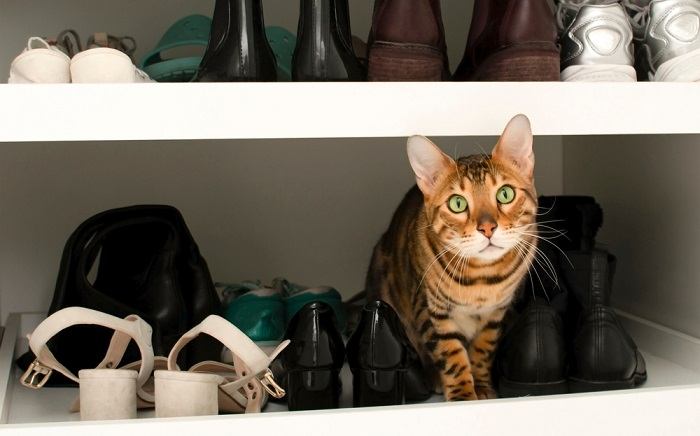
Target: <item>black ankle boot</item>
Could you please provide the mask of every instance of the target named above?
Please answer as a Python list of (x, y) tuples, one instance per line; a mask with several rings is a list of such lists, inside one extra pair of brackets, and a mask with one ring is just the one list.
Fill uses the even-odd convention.
[(216, 0), (210, 39), (194, 82), (276, 81), (277, 76), (275, 56), (266, 38), (261, 0)]
[(578, 320), (574, 331), (570, 338), (571, 349), (569, 387), (571, 392), (581, 392), (633, 388), (643, 383), (647, 377), (645, 362), (635, 343), (621, 325), (614, 310), (610, 306), (611, 285), (615, 267), (615, 257), (605, 251), (596, 249), (589, 251), (567, 252), (568, 262), (561, 266), (565, 280), (575, 299), (570, 311), (571, 316)]
[(289, 410), (306, 410), (338, 408), (341, 389), (339, 374), (345, 360), (345, 351), (342, 338), (336, 326), (335, 316), (332, 307), (322, 302), (313, 302), (304, 306), (291, 320), (284, 338), (292, 341), (279, 357), (277, 376), (281, 372), (286, 373), (286, 385)]
[(366, 75), (353, 50), (351, 38), (348, 4), (347, 0), (301, 0), (296, 49), (293, 58), (292, 81), (361, 81), (365, 80)]
[(411, 346), (398, 316), (389, 305), (381, 301), (369, 302), (363, 309), (359, 324), (349, 340), (347, 346), (348, 361), (353, 374), (353, 405), (357, 407), (394, 405), (403, 404), (404, 400), (413, 401), (421, 401), (427, 399), (430, 395), (419, 361)]
[[(566, 288), (562, 286), (556, 267), (558, 258), (556, 251), (546, 246), (540, 248), (540, 263), (536, 262), (530, 269), (530, 277), (526, 278), (525, 288), (521, 300), (516, 303), (516, 311), (511, 316), (498, 349), (495, 367), (497, 376), (498, 393), (502, 397), (561, 394), (568, 392), (566, 350), (564, 325), (561, 315), (566, 310), (568, 294)], [(554, 271), (543, 265), (554, 265)]]

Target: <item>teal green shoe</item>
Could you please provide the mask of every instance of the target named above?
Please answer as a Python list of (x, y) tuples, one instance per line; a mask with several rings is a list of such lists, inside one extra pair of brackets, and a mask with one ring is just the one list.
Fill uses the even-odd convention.
[(296, 35), (281, 27), (275, 26), (269, 26), (265, 28), (266, 36), (275, 56), (277, 65), (278, 81), (288, 82), (292, 80), (292, 59), (296, 44)]
[(191, 15), (179, 20), (168, 29), (155, 48), (145, 56), (140, 66), (150, 77), (158, 82), (189, 82), (196, 73), (203, 55), (178, 56), (171, 58), (166, 56), (170, 53), (186, 52), (186, 50), (197, 52), (203, 52), (208, 43), (211, 26), (211, 18), (201, 15)]
[(316, 301), (324, 302), (334, 310), (338, 328), (340, 332), (345, 332), (346, 322), (346, 317), (341, 295), (336, 289), (326, 286), (309, 287), (292, 283), (283, 278), (277, 278), (273, 280), (272, 288), (279, 290), (284, 297), (285, 305), (286, 320), (287, 324), (297, 312), (308, 303)]
[(280, 342), (284, 335), (286, 327), (285, 318), (285, 305), (279, 289), (266, 288), (258, 282), (244, 282), (239, 284), (217, 284), (217, 288), (223, 288), (224, 306), (224, 317), (242, 331), (255, 342), (261, 345), (273, 345)]

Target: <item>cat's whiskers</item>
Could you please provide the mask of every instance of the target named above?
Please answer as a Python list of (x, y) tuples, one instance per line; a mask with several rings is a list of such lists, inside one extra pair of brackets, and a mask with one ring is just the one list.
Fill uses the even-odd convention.
[(431, 268), (440, 258), (450, 251), (449, 247), (438, 253), (425, 270), (416, 288), (416, 292), (417, 292), (421, 289), (422, 284)]
[[(524, 248), (520, 246), (520, 242), (513, 247), (516, 251), (516, 252), (523, 262), (526, 262), (526, 255), (524, 252)], [(533, 298), (533, 302), (536, 298), (536, 296), (534, 290), (534, 283), (531, 271), (531, 268), (528, 268), (527, 271), (531, 285), (531, 290)]]
[[(529, 236), (545, 242), (549, 244), (557, 249), (573, 269), (573, 264), (568, 257), (564, 251), (556, 244), (547, 238), (542, 237), (538, 235), (527, 235)], [(516, 228), (512, 230), (517, 232)]]
[[(533, 300), (537, 299), (536, 298), (534, 282), (532, 276), (532, 272), (533, 270), (538, 280), (547, 300), (551, 301), (540, 275), (536, 268), (528, 267), (528, 272), (531, 281)], [(542, 265), (537, 257), (538, 253), (536, 251), (533, 255), (533, 261), (537, 262), (546, 272), (546, 269)], [(521, 247), (522, 250), (527, 250), (527, 244), (525, 247)], [(558, 283), (555, 277), (554, 281), (558, 288)], [(522, 240), (519, 242), (525, 243), (526, 241)], [(529, 253), (530, 252), (526, 252), (525, 258)]]
[[(450, 260), (443, 270), (442, 273), (439, 278), (436, 288), (438, 294), (442, 293), (441, 292), (441, 287), (444, 282), (443, 283), (443, 278), (447, 271), (449, 271), (450, 266), (454, 260), (461, 257), (459, 251), (450, 259)], [(448, 301), (452, 301), (454, 300), (450, 298)], [(446, 294), (444, 295), (448, 295), (450, 294)]]
[(557, 277), (556, 270), (551, 260), (546, 256), (542, 250), (537, 247), (534, 243), (528, 241), (522, 240), (521, 242), (529, 247), (534, 250), (535, 255), (533, 259), (543, 270), (547, 275), (556, 285), (558, 288), (558, 281)]

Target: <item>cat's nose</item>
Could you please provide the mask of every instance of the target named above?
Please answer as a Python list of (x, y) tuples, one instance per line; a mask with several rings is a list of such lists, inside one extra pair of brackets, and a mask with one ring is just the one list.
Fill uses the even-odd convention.
[(493, 235), (498, 226), (496, 222), (488, 220), (484, 220), (477, 225), (477, 230), (485, 236), (490, 239)]

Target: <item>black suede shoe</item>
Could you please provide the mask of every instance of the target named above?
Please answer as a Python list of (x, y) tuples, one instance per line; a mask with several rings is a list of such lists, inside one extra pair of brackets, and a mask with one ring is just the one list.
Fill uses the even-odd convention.
[(647, 378), (645, 362), (635, 343), (620, 323), (615, 312), (610, 306), (611, 285), (615, 267), (615, 257), (605, 251), (596, 249), (582, 252), (567, 252), (569, 264), (561, 265), (565, 280), (575, 299), (577, 304), (570, 309), (570, 314), (578, 320), (576, 328), (570, 338), (571, 349), (569, 387), (571, 392), (582, 392), (631, 388), (641, 385)]
[(356, 407), (394, 405), (403, 404), (404, 400), (413, 401), (423, 401), (431, 395), (416, 353), (412, 348), (399, 318), (390, 305), (381, 301), (373, 301), (364, 306), (359, 324), (349, 340), (347, 346), (348, 361), (353, 374), (353, 405)]
[(275, 376), (283, 375), (286, 381), (287, 398), (289, 410), (306, 410), (338, 408), (341, 389), (339, 373), (344, 363), (345, 355), (343, 340), (336, 326), (335, 316), (332, 307), (322, 302), (311, 302), (303, 307), (291, 320), (286, 331), (285, 339), (290, 339), (291, 343), (283, 352), (273, 366)]
[(263, 17), (262, 0), (216, 0), (209, 42), (198, 71), (193, 81), (202, 82), (277, 81), (276, 59), (266, 37)]

